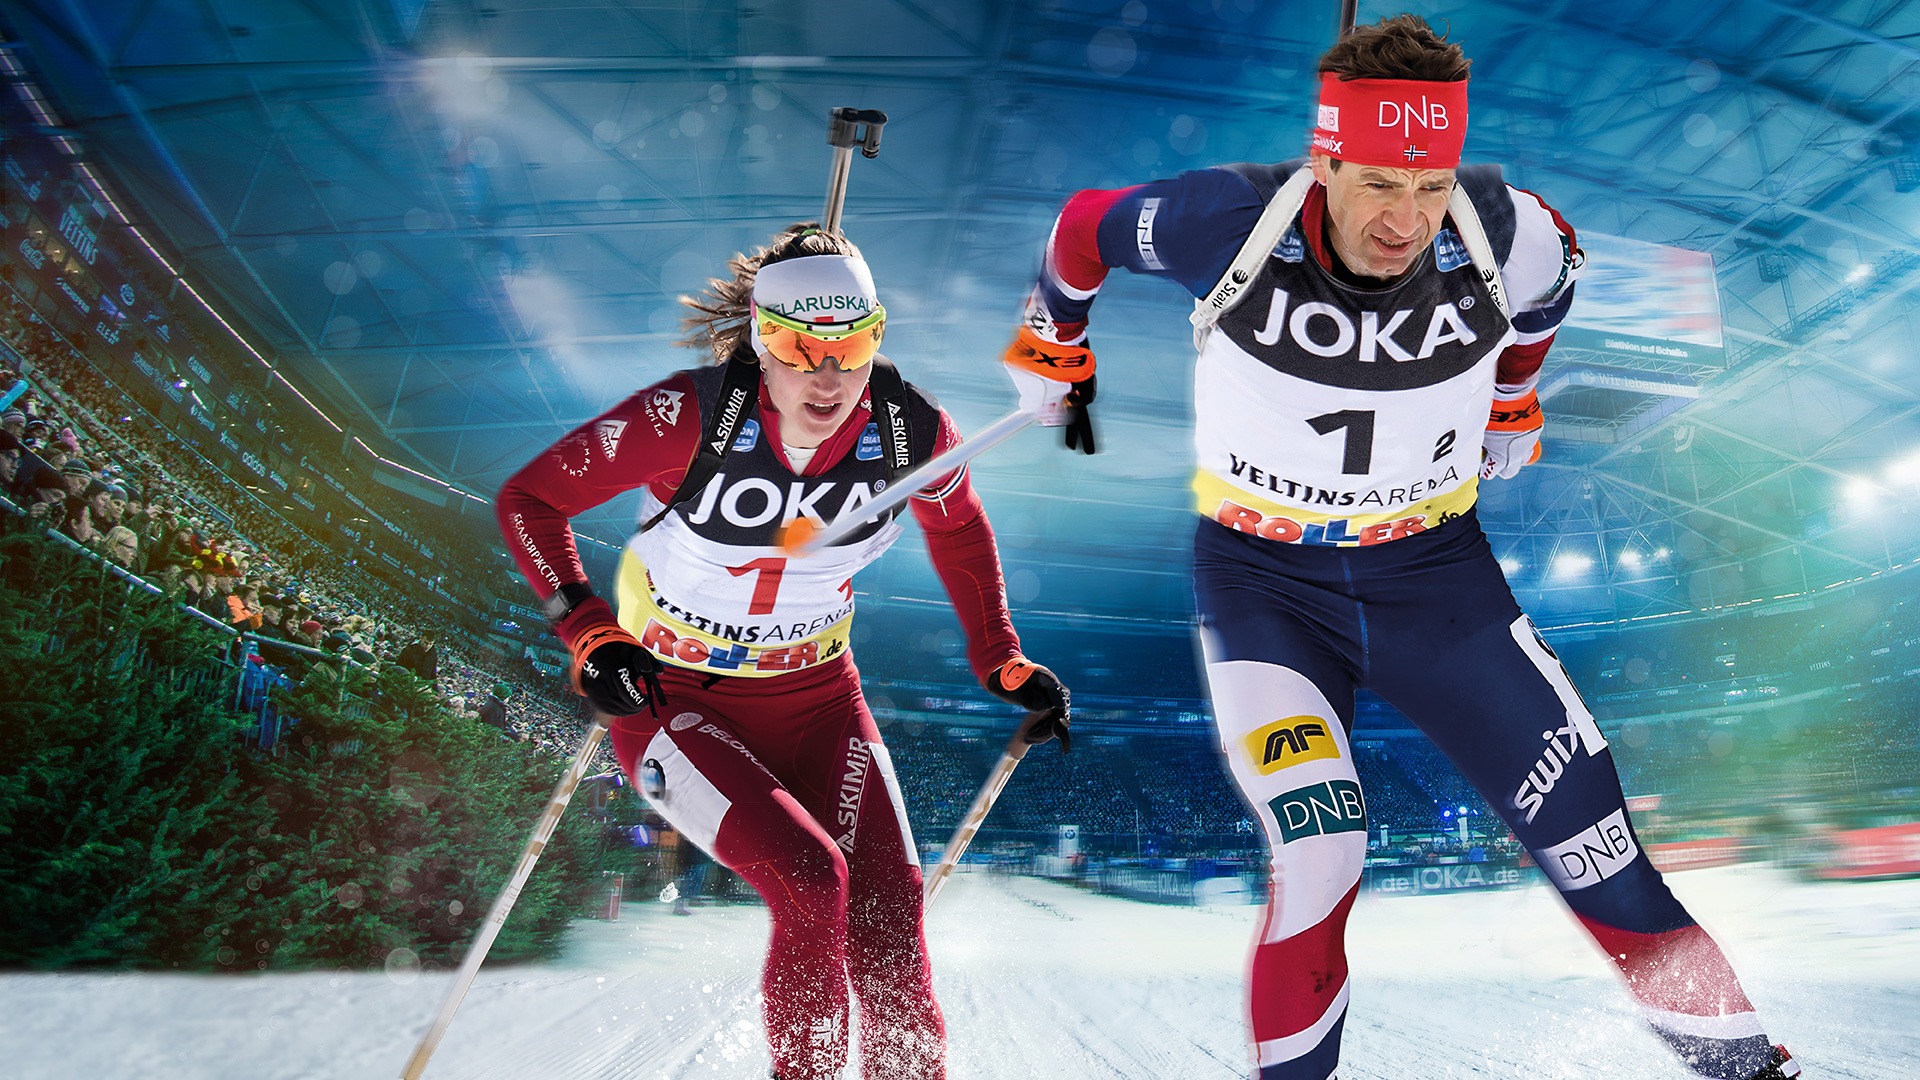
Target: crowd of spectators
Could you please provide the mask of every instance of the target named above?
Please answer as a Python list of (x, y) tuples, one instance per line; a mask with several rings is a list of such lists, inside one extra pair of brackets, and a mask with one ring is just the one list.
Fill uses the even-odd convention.
[[(451, 648), (438, 647), (432, 629), (454, 622), (443, 598), (428, 592), (406, 593), (324, 544), (161, 427), (125, 392), (57, 335), (12, 291), (0, 285), (0, 399), (10, 399), (0, 414), (0, 494), (35, 524), (58, 533), (224, 626), (254, 637), (258, 659), (296, 670), (320, 654), (369, 667), (397, 664), (434, 685), (457, 713), (478, 720), (489, 700), (500, 735), (569, 757), (579, 742), (586, 716), (577, 702), (524, 662), (501, 655), (499, 646), (463, 629), (448, 630)], [(395, 515), (426, 529), (414, 512), (395, 509)]]
[(1850, 671), (1878, 674), (1912, 667), (1920, 651), (1920, 606), (1908, 598), (1912, 583), (1903, 575), (1882, 575), (1812, 600), (1686, 619), (1658, 620), (1557, 644), (1561, 658), (1599, 717), (1641, 715), (1652, 700), (1669, 709), (1721, 697), (1744, 701), (1762, 700), (1829, 685)]

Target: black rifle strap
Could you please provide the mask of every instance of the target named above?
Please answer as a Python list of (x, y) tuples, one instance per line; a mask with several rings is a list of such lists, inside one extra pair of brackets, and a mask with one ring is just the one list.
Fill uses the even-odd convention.
[(676, 506), (697, 496), (721, 470), (725, 457), (745, 423), (757, 409), (761, 372), (750, 346), (744, 345), (727, 360), (720, 392), (701, 439), (697, 453), (673, 495), (662, 509), (641, 526), (641, 533), (650, 530), (666, 517)]
[(873, 417), (879, 425), (890, 485), (913, 467), (912, 431), (905, 384), (896, 367), (885, 356), (876, 356), (872, 362), (873, 370), (868, 381)]

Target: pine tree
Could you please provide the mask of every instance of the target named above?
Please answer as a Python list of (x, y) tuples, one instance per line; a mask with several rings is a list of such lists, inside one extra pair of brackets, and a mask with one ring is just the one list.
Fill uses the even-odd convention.
[[(156, 597), (129, 589), (97, 564), (35, 533), (0, 534), (0, 640), (0, 831), (0, 966), (59, 968), (86, 966), (237, 970), (456, 963), (511, 869), (564, 764), (452, 713), (412, 674), (315, 663), (297, 687), (276, 693), (274, 705), (294, 722), (274, 753), (262, 753), (250, 738), (253, 720), (231, 711), (236, 671), (221, 660), (229, 640)], [(490, 955), (500, 961), (551, 957), (597, 881), (604, 851), (592, 822), (577, 812), (565, 818)]]

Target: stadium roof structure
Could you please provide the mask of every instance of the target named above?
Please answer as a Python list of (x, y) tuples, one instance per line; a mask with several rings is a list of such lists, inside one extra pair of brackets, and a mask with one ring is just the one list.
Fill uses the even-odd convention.
[[(1076, 188), (1120, 186), (1222, 161), (1287, 159), (1303, 152), (1315, 60), (1333, 35), (1336, 3), (1201, 0), (928, 3), (923, 0), (712, 3), (370, 0), (7, 0), (7, 48), (50, 102), (66, 136), (220, 311), (333, 417), (383, 455), (481, 496), (569, 427), (695, 357), (676, 348), (680, 296), (785, 223), (818, 216), (828, 169), (824, 116), (835, 105), (889, 112), (880, 157), (854, 163), (845, 229), (868, 253), (892, 318), (888, 352), (972, 429), (1012, 407), (995, 359), (1014, 321), (1057, 206)], [(1544, 195), (1582, 232), (1613, 237), (1617, 276), (1658, 309), (1657, 244), (1711, 255), (1721, 315), (1719, 348), (1626, 347), (1602, 334), (1560, 344), (1541, 383), (1549, 420), (1547, 458), (1514, 481), (1486, 485), (1481, 514), (1524, 602), (1549, 626), (1621, 619), (1797, 594), (1904, 565), (1920, 553), (1920, 360), (1913, 294), (1920, 271), (1920, 8), (1890, 0), (1711, 0), (1698, 4), (1413, 0), (1404, 7), (1450, 30), (1475, 59), (1469, 160), (1504, 162), (1511, 182)], [(975, 467), (1008, 554), (1015, 600), (1067, 616), (1146, 622), (1185, 618), (1190, 354), (1182, 295), (1162, 283), (1114, 279), (1095, 313), (1104, 454), (1071, 458), (1034, 432)], [(579, 520), (581, 530), (617, 546), (634, 517), (620, 500)], [(896, 587), (935, 595), (930, 573), (901, 570)]]

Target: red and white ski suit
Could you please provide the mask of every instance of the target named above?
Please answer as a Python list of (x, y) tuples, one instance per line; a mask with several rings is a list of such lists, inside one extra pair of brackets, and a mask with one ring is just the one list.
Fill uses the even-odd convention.
[[(849, 995), (860, 1004), (862, 1076), (919, 1080), (944, 1077), (944, 1027), (932, 988), (921, 921), (921, 872), (891, 760), (861, 693), (846, 634), (852, 607), (851, 574), (891, 544), (899, 526), (884, 520), (810, 559), (787, 561), (774, 542), (777, 528), (800, 514), (829, 520), (885, 485), (870, 396), (801, 471), (794, 473), (779, 441), (772, 403), (762, 389), (757, 423), (749, 423), (708, 488), (629, 543), (620, 576), (619, 621), (667, 664), (658, 713), (621, 717), (610, 728), (615, 752), (634, 783), (671, 823), (755, 887), (771, 910), (772, 936), (763, 975), (767, 1032), (776, 1073), (789, 1079), (836, 1075), (846, 1060)], [(507, 481), (496, 504), (500, 523), (520, 568), (542, 598), (585, 578), (567, 519), (626, 491), (645, 487), (642, 521), (668, 502), (685, 474), (718, 394), (720, 370), (697, 368), (648, 387), (559, 441)], [(963, 467), (909, 500), (968, 638), (970, 662), (981, 676), (1018, 654), (991, 528)], [(960, 441), (949, 416), (909, 383), (917, 461)], [(558, 629), (570, 643), (588, 628), (570, 617)]]

